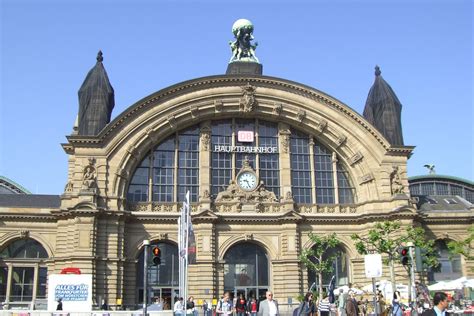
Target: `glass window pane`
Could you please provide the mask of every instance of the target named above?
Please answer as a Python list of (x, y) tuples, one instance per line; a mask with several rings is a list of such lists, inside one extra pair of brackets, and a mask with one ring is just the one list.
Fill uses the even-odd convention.
[(10, 297), (11, 301), (31, 301), (32, 299), (33, 293), (34, 267), (13, 267), (12, 279), (11, 290), (11, 295)]
[(0, 252), (0, 257), (5, 259), (10, 258), (48, 258), (48, 254), (44, 248), (40, 243), (35, 240), (31, 239), (20, 239), (22, 240), (17, 240), (11, 243), (5, 248)]
[(7, 283), (8, 277), (8, 268), (6, 267), (0, 267), (0, 302), (4, 302), (6, 298)]
[(309, 137), (294, 130), (291, 130), (290, 145), (291, 174), (292, 186), (292, 191), (293, 197), (296, 203), (312, 203), (311, 182), (311, 174), (309, 148)]
[[(161, 264), (157, 266), (152, 265), (153, 255), (148, 256), (149, 277), (148, 281), (150, 287), (179, 286), (179, 268), (178, 247), (167, 243), (159, 242), (157, 243), (153, 243), (150, 247), (151, 250), (155, 245), (159, 247), (161, 251)], [(143, 264), (144, 256), (142, 250), (138, 259), (137, 268), (137, 287), (143, 288)]]

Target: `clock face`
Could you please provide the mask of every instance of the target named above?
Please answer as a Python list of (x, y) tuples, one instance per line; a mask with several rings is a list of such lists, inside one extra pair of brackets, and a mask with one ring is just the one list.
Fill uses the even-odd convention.
[(257, 184), (257, 179), (255, 174), (251, 172), (242, 172), (239, 176), (237, 182), (238, 180), (238, 184), (243, 190), (247, 191), (250, 191), (256, 188)]

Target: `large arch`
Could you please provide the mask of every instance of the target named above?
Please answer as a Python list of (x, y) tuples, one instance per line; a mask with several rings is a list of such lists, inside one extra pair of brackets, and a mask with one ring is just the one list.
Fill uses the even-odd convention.
[[(282, 122), (300, 129), (323, 140), (325, 145), (339, 153), (344, 164), (350, 167), (351, 177), (355, 179), (366, 178), (371, 169), (369, 165), (379, 165), (390, 148), (388, 142), (356, 112), (339, 101), (314, 89), (298, 84), (280, 79), (268, 77), (248, 78), (242, 77), (216, 76), (197, 79), (179, 84), (158, 92), (137, 102), (109, 124), (93, 142), (103, 148), (103, 154), (107, 155), (111, 166), (117, 166), (110, 178), (112, 196), (124, 199), (128, 179), (138, 163), (152, 146), (172, 133), (178, 128), (185, 128), (198, 121), (214, 119), (217, 115), (221, 118), (236, 116), (244, 117), (249, 115), (253, 117)], [(251, 113), (243, 112), (239, 103), (242, 93), (242, 89), (247, 83), (255, 87), (255, 95), (258, 105)], [(372, 184), (367, 192), (367, 199), (375, 199), (379, 197), (377, 185)], [(78, 148), (85, 145), (79, 138), (69, 137), (70, 143)], [(88, 140), (89, 147), (92, 140)]]

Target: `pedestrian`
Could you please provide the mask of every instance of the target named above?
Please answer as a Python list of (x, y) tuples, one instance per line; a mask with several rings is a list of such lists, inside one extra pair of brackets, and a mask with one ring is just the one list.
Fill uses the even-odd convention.
[(62, 299), (60, 297), (57, 302), (58, 302), (56, 310), (58, 311), (62, 311), (63, 309)]
[(243, 294), (240, 294), (238, 299), (236, 301), (235, 307), (237, 315), (238, 316), (246, 316), (247, 309), (246, 308), (247, 303), (245, 299)]
[(313, 314), (314, 310), (313, 293), (311, 292), (307, 292), (305, 295), (305, 296), (298, 309), (297, 316), (309, 316)]
[(356, 298), (355, 300), (355, 295), (354, 291), (350, 290), (349, 293), (349, 295), (346, 301), (346, 309), (345, 307), (346, 316), (358, 316), (359, 314), (358, 304)]
[(325, 292), (322, 294), (323, 298), (319, 301), (318, 308), (319, 312), (319, 316), (329, 316), (330, 308), (330, 304), (329, 299), (326, 293)]
[(173, 309), (175, 315), (183, 315), (183, 311), (184, 307), (183, 302), (183, 297), (179, 297), (179, 298), (175, 303)]
[(339, 289), (339, 294), (337, 302), (337, 306), (339, 314), (339, 316), (346, 316), (345, 308), (346, 306), (346, 301), (348, 296), (346, 292), (345, 294), (343, 289)]
[(258, 305), (256, 300), (253, 296), (249, 304), (248, 311), (250, 314), (250, 316), (257, 316), (258, 309)]
[(196, 316), (195, 313), (195, 305), (193, 296), (190, 296), (187, 301), (186, 304), (186, 315), (189, 316)]
[(273, 299), (273, 294), (271, 291), (267, 291), (266, 294), (266, 299), (261, 301), (259, 305), (258, 314), (258, 316), (278, 316), (279, 314), (278, 302), (277, 301)]
[(401, 306), (400, 302), (400, 298), (401, 296), (399, 291), (395, 291), (393, 295), (393, 297), (391, 309), (391, 316), (402, 316), (403, 314), (402, 306)]
[(430, 309), (425, 310), (421, 315), (422, 316), (450, 316), (450, 313), (446, 310), (448, 306), (448, 299), (446, 294), (442, 292), (436, 292), (433, 297), (433, 303), (434, 307)]
[(225, 293), (224, 294), (223, 299), (218, 302), (216, 309), (216, 314), (220, 316), (223, 316), (232, 315), (233, 311), (232, 302), (231, 304), (230, 298), (230, 294), (231, 293), (227, 292)]
[(202, 307), (203, 311), (203, 315), (206, 316), (210, 316), (209, 313), (209, 306), (206, 300), (203, 300)]

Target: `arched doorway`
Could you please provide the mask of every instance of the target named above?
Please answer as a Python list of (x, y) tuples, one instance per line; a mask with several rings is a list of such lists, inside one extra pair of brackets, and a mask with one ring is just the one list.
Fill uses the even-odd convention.
[[(163, 304), (163, 307), (166, 311), (172, 309), (175, 301), (178, 297), (179, 293), (179, 266), (178, 249), (177, 245), (165, 242), (154, 242), (149, 247), (150, 251), (148, 258), (148, 303), (153, 299), (160, 298)], [(144, 253), (143, 248), (139, 255), (137, 266), (137, 296), (138, 300), (136, 303), (138, 304), (143, 302), (144, 261)], [(153, 265), (153, 257), (151, 254), (151, 249), (156, 246), (159, 247), (161, 251), (161, 264), (157, 266)]]
[(254, 243), (248, 242), (242, 242), (231, 247), (227, 252), (224, 257), (225, 262), (224, 267), (224, 291), (230, 292), (233, 297), (237, 297), (242, 293), (246, 299), (255, 298), (258, 300), (265, 298), (265, 293), (269, 287), (269, 264), (266, 251), (260, 246)]
[(47, 267), (45, 262), (48, 257), (46, 250), (40, 243), (33, 239), (27, 238), (13, 241), (1, 250), (0, 255), (0, 302), (6, 302), (9, 308), (27, 308), (46, 309), (47, 301), (47, 294), (46, 290), (47, 280)]
[[(323, 274), (322, 281), (323, 288), (328, 288), (331, 280), (332, 276), (335, 276), (335, 286), (337, 287), (349, 284), (349, 275), (348, 271), (349, 263), (347, 254), (344, 249), (340, 246), (336, 246), (327, 250), (323, 256), (323, 260), (327, 260), (331, 255), (337, 254), (333, 261), (332, 266), (332, 272)], [(308, 270), (308, 288), (315, 282), (316, 286), (318, 283), (317, 275), (314, 271)]]

